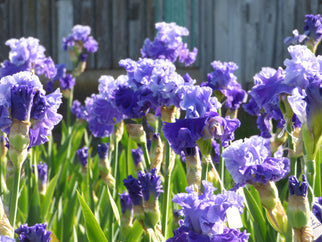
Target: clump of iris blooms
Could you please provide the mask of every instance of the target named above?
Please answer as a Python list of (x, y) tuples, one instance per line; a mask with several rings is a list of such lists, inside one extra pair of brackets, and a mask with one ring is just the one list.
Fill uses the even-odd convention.
[(8, 75), (12, 75), (22, 71), (31, 71), (39, 75), (43, 75), (49, 79), (53, 78), (56, 74), (57, 71), (54, 63), (51, 57), (46, 57), (44, 53), (46, 48), (39, 44), (39, 40), (32, 37), (16, 39), (15, 38), (7, 40), (5, 44), (10, 47), (9, 60), (5, 60), (1, 65), (0, 72), (0, 76), (1, 78)]
[(240, 214), (243, 212), (243, 198), (235, 192), (231, 191), (224, 192), (223, 194), (214, 195), (215, 188), (207, 181), (203, 181), (204, 193), (199, 196), (192, 186), (186, 188), (187, 193), (181, 193), (174, 196), (172, 200), (182, 207), (181, 213), (183, 214), (185, 220), (180, 220), (179, 223), (180, 227), (174, 232), (174, 236), (167, 241), (248, 241), (249, 236), (246, 231), (240, 232), (239, 229), (228, 228), (226, 225), (226, 213), (229, 208), (236, 208)]
[(36, 241), (44, 242), (48, 242), (51, 240), (50, 236), (51, 232), (46, 230), (47, 225), (45, 224), (36, 224), (32, 226), (28, 227), (28, 225), (26, 224), (22, 224), (19, 228), (15, 230), (15, 232), (16, 234), (17, 232), (19, 241), (29, 242)]
[(174, 63), (178, 58), (180, 63), (184, 63), (188, 66), (195, 62), (198, 50), (195, 46), (192, 52), (189, 51), (186, 43), (183, 43), (182, 36), (188, 36), (189, 32), (187, 28), (179, 26), (174, 23), (159, 22), (155, 24), (155, 26), (158, 32), (154, 40), (146, 39), (143, 46), (141, 50), (142, 57), (146, 58), (157, 59), (166, 59)]

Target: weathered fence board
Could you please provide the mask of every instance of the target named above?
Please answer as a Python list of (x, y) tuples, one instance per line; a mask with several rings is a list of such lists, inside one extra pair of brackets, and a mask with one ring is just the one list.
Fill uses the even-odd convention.
[(47, 55), (51, 55), (56, 62), (63, 62), (68, 61), (68, 55), (61, 50), (61, 38), (69, 33), (74, 24), (86, 24), (92, 27), (92, 33), (99, 43), (99, 52), (89, 57), (88, 68), (93, 70), (98, 69), (102, 70), (119, 68), (119, 59), (128, 58), (138, 59), (145, 37), (153, 39), (155, 32), (154, 23), (159, 21), (176, 22), (187, 27), (190, 32), (190, 36), (184, 39), (188, 44), (191, 50), (195, 45), (199, 50), (197, 61), (192, 67), (200, 70), (199, 81), (205, 81), (207, 73), (213, 71), (210, 64), (213, 60), (232, 61), (238, 63), (239, 69), (236, 73), (240, 82), (247, 86), (247, 83), (252, 82), (252, 77), (263, 66), (271, 66), (275, 68), (283, 65), (283, 60), (288, 57), (287, 49), (283, 42), (284, 38), (291, 35), (294, 28), (298, 28), (301, 33), (304, 25), (304, 15), (309, 13), (316, 14), (322, 12), (322, 0), (316, 0), (177, 0), (36, 0), (0, 0), (0, 62), (8, 58), (8, 47), (4, 46), (5, 41), (10, 38), (19, 38), (23, 36), (36, 36), (47, 49)]

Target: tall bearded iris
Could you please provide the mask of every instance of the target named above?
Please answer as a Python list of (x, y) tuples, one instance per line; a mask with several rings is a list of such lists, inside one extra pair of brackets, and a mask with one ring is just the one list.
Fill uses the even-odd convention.
[(229, 172), (232, 176), (237, 185), (242, 185), (248, 183), (261, 183), (265, 184), (270, 181), (277, 181), (284, 177), (289, 171), (289, 160), (283, 157), (279, 157), (275, 158), (270, 156), (269, 140), (263, 138), (259, 136), (252, 136), (243, 140), (239, 140), (235, 141), (228, 147), (223, 151), (222, 156), (225, 162), (226, 167)]
[(188, 36), (189, 32), (187, 28), (179, 26), (174, 23), (169, 23), (161, 22), (156, 24), (156, 28), (158, 32), (154, 40), (146, 39), (143, 46), (141, 50), (142, 57), (146, 58), (157, 59), (166, 59), (174, 63), (179, 58), (179, 62), (183, 63), (187, 66), (192, 64), (195, 61), (198, 51), (195, 47), (191, 53), (185, 44), (182, 41), (182, 36)]
[(46, 94), (37, 76), (32, 74), (29, 72), (21, 72), (14, 75), (5, 77), (1, 79), (0, 88), (0, 96), (2, 97), (0, 103), (1, 116), (0, 121), (0, 128), (9, 134), (10, 130), (10, 126), (18, 120), (22, 122), (29, 122), (30, 129), (29, 129), (30, 147), (42, 144), (48, 141), (47, 135), (49, 136), (54, 126), (59, 123), (62, 117), (57, 111), (61, 103), (62, 96), (58, 89), (54, 92), (48, 95), (44, 95)]
[(213, 193), (215, 189), (209, 182), (203, 181), (204, 193), (200, 195), (196, 192), (194, 190), (192, 186), (186, 188), (187, 193), (181, 193), (174, 196), (173, 201), (182, 207), (182, 212), (184, 216), (184, 220), (179, 222), (180, 226), (174, 233), (174, 237), (169, 239), (169, 241), (227, 241), (223, 238), (231, 238), (231, 241), (248, 241), (248, 235), (245, 231), (242, 233), (237, 229), (231, 229), (226, 226), (226, 213), (229, 208), (236, 207), (241, 214), (243, 210), (243, 198), (234, 192), (228, 191), (223, 194), (215, 195)]
[(242, 89), (241, 85), (237, 81), (237, 77), (233, 74), (239, 67), (233, 62), (225, 62), (223, 63), (219, 61), (215, 61), (211, 63), (214, 71), (208, 74), (208, 81), (202, 85), (206, 85), (210, 87), (214, 90), (218, 90), (227, 98), (225, 106), (230, 109), (235, 110), (239, 108), (241, 103), (245, 100), (246, 92)]
[(39, 44), (39, 40), (32, 37), (27, 37), (29, 38), (12, 39), (6, 40), (6, 45), (10, 47), (9, 60), (5, 60), (2, 64), (0, 71), (0, 78), (8, 75), (12, 75), (19, 72), (24, 71), (29, 71), (34, 70), (37, 75), (43, 75), (50, 79), (54, 77), (57, 71), (54, 63), (50, 57), (46, 57), (44, 53), (46, 48)]

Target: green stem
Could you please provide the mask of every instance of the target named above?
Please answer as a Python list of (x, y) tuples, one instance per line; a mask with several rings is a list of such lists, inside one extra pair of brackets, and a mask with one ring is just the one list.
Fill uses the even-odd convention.
[[(112, 195), (114, 200), (115, 200), (117, 190), (117, 186), (118, 182), (117, 183), (118, 159), (118, 142), (117, 137), (114, 137), (114, 147), (113, 166), (113, 175), (116, 180)], [(107, 241), (113, 241), (114, 233), (114, 219), (112, 206), (110, 203), (109, 212), (109, 217), (108, 232), (108, 236), (109, 240)]]
[[(290, 154), (294, 151), (293, 139), (291, 135), (292, 133), (292, 123), (289, 122), (287, 125), (288, 139), (288, 148), (292, 151), (288, 153)], [(291, 156), (293, 155), (289, 155), (290, 164), (290, 168), (291, 170), (290, 175), (295, 175), (297, 178), (297, 158), (293, 157)]]
[(67, 99), (67, 125), (68, 131), (71, 124), (71, 109), (73, 101), (73, 95), (74, 89), (72, 89), (74, 88), (70, 89), (70, 95)]
[(163, 198), (162, 217), (162, 231), (165, 238), (167, 238), (168, 220), (169, 203), (170, 199), (170, 191), (171, 173), (172, 171), (168, 169), (169, 167), (171, 157), (170, 156), (171, 152), (170, 147), (168, 142), (167, 141), (165, 145), (166, 151), (166, 155), (165, 159), (166, 163), (164, 174), (165, 180), (164, 191)]
[[(117, 180), (117, 176), (118, 166), (118, 142), (116, 137), (114, 137), (114, 148), (113, 165), (113, 175), (115, 179)], [(115, 198), (116, 194), (116, 185), (115, 185), (113, 192), (113, 198)], [(117, 185), (117, 181), (116, 182)]]
[(220, 178), (219, 178), (223, 184), (224, 186), (225, 184), (225, 163), (221, 155), (223, 150), (222, 144), (220, 141), (220, 147), (219, 162), (219, 170)]
[(17, 211), (18, 203), (18, 197), (20, 182), (20, 177), (21, 169), (20, 167), (16, 168), (15, 166), (14, 171), (14, 173), (12, 191), (10, 203), (10, 215), (9, 219), (11, 224), (13, 228), (15, 227)]
[(141, 145), (141, 146), (143, 153), (144, 158), (145, 162), (144, 160), (144, 165), (147, 170), (149, 170), (149, 168), (151, 164), (148, 151), (146, 142), (142, 142)]
[(212, 162), (210, 155), (203, 155), (202, 160), (202, 172), (201, 181), (206, 180), (207, 180), (207, 178), (209, 167), (210, 162)]

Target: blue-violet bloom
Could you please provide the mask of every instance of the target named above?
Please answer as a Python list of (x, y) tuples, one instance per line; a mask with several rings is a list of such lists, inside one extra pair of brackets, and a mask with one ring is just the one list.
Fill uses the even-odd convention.
[(19, 228), (15, 230), (15, 232), (16, 234), (17, 232), (19, 241), (26, 242), (48, 242), (51, 240), (50, 236), (51, 232), (46, 230), (47, 225), (45, 224), (36, 224), (33, 226), (28, 227), (27, 224), (22, 224)]
[(230, 146), (224, 149), (222, 155), (227, 169), (231, 175), (237, 186), (241, 186), (247, 183), (261, 183), (265, 184), (270, 181), (277, 181), (284, 177), (289, 171), (289, 162), (288, 158), (280, 157), (270, 157), (269, 139), (265, 139), (259, 136), (251, 136), (250, 138), (246, 138), (243, 140), (239, 140), (232, 142)]

